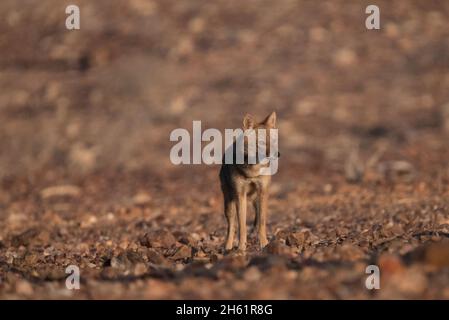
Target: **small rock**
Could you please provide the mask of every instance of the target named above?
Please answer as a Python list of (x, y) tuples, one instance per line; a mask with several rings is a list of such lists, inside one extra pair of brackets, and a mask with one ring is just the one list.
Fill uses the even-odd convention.
[(34, 239), (39, 235), (40, 231), (35, 228), (32, 228), (25, 231), (18, 235), (12, 237), (11, 240), (11, 245), (14, 247), (24, 246), (28, 246), (31, 242)]
[(348, 261), (353, 261), (362, 260), (366, 258), (366, 255), (364, 251), (359, 246), (352, 244), (346, 243), (341, 246), (337, 247), (340, 255), (341, 259)]
[(271, 241), (264, 249), (265, 252), (270, 254), (281, 255), (288, 254), (290, 251), (287, 246), (277, 239), (275, 239)]
[(46, 189), (41, 190), (40, 194), (43, 199), (47, 199), (55, 197), (79, 197), (81, 193), (81, 191), (79, 187), (72, 185), (57, 185), (59, 186), (55, 186), (44, 188)]
[(261, 256), (256, 256), (251, 259), (249, 263), (250, 268), (251, 267), (256, 267), (263, 272), (265, 272), (269, 270), (283, 270), (287, 269), (288, 258), (284, 256), (274, 255), (259, 255)]
[(360, 182), (363, 178), (365, 169), (364, 166), (359, 157), (358, 151), (354, 150), (350, 153), (350, 154), (345, 164), (344, 171), (346, 180), (351, 183), (356, 183)]
[(220, 270), (235, 271), (241, 269), (242, 269), (247, 266), (248, 261), (246, 256), (238, 254), (234, 254), (232, 253), (226, 256), (224, 256), (220, 261), (219, 259), (213, 268), (213, 269)]
[(354, 65), (357, 61), (357, 54), (351, 49), (347, 48), (343, 48), (336, 51), (333, 58), (334, 62), (337, 66), (345, 67), (348, 67)]
[(28, 281), (24, 280), (18, 280), (16, 284), (16, 292), (21, 295), (25, 295), (28, 296), (33, 294), (34, 292), (34, 291), (31, 284)]
[(411, 178), (415, 175), (415, 170), (414, 166), (410, 163), (406, 161), (387, 161), (379, 164), (378, 169), (379, 172), (386, 178), (391, 178), (402, 177)]
[(303, 231), (299, 232), (294, 232), (287, 235), (286, 240), (286, 244), (289, 246), (294, 246), (298, 247), (300, 246), (304, 246), (306, 242), (310, 235), (310, 232), (306, 231)]
[(184, 245), (181, 245), (177, 250), (173, 256), (171, 258), (174, 260), (182, 260), (193, 257), (192, 256), (192, 248), (188, 246)]
[(80, 227), (83, 228), (88, 228), (96, 224), (98, 220), (96, 216), (90, 215), (86, 215), (88, 216), (84, 216), (81, 222)]
[(425, 254), (425, 262), (428, 264), (441, 268), (445, 267), (449, 267), (449, 242), (442, 242), (438, 243), (433, 243), (427, 246)]
[(168, 262), (164, 256), (164, 255), (155, 250), (150, 248), (147, 252), (147, 257), (149, 261), (150, 262), (157, 265), (167, 265), (168, 263)]
[(383, 254), (379, 257), (378, 261), (378, 265), (383, 275), (389, 276), (395, 274), (404, 272), (405, 268), (399, 256), (390, 254)]
[(111, 267), (115, 269), (124, 270), (128, 270), (136, 264), (144, 262), (143, 261), (142, 257), (136, 252), (129, 250), (122, 252), (117, 256), (112, 258), (111, 261)]
[(113, 257), (111, 260), (111, 267), (115, 269), (125, 270), (126, 269), (131, 265), (130, 261), (125, 257), (127, 256), (120, 255), (117, 257)]
[(134, 275), (139, 276), (140, 276), (144, 275), (147, 271), (147, 266), (143, 263), (137, 263), (134, 267), (134, 272), (133, 270)]
[(425, 291), (428, 286), (428, 280), (424, 271), (415, 267), (407, 269), (402, 273), (394, 274), (388, 281), (387, 286), (391, 286), (396, 290), (408, 296), (416, 296), (420, 295)]
[(132, 200), (135, 205), (142, 205), (140, 206), (147, 204), (151, 201), (151, 197), (148, 193), (144, 192), (139, 192), (134, 196)]
[(333, 187), (331, 184), (325, 184), (323, 187), (323, 192), (327, 194), (331, 194), (332, 193), (334, 188)]
[(98, 152), (98, 148), (94, 147), (89, 147), (81, 143), (77, 143), (71, 147), (69, 152), (68, 159), (70, 166), (76, 168), (82, 172), (89, 172), (94, 169), (97, 162)]
[(449, 267), (449, 242), (445, 241), (441, 242), (433, 243), (421, 246), (407, 254), (404, 259), (410, 263), (416, 263), (414, 262), (422, 263), (439, 268)]
[(140, 240), (141, 245), (148, 247), (157, 248), (169, 248), (175, 245), (177, 241), (176, 240), (172, 233), (166, 230), (159, 230), (157, 231), (148, 233), (143, 236)]
[(243, 275), (243, 279), (250, 282), (256, 282), (260, 280), (262, 275), (258, 268), (254, 266), (251, 266), (245, 271)]
[(219, 253), (213, 253), (210, 257), (210, 261), (213, 263), (215, 263), (223, 259), (224, 257), (224, 255)]
[(194, 247), (195, 246), (197, 242), (192, 236), (185, 232), (178, 231), (173, 233), (176, 238), (180, 243)]

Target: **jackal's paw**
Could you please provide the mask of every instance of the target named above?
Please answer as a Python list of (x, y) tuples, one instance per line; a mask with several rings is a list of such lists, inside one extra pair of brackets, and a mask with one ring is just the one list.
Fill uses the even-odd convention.
[(234, 255), (237, 256), (245, 256), (246, 254), (246, 248), (239, 248), (235, 251)]
[(259, 245), (262, 250), (268, 243), (268, 240), (265, 238), (261, 239), (260, 238)]
[(233, 248), (231, 247), (230, 249), (224, 248), (221, 250), (221, 253), (224, 255), (229, 255), (233, 253)]
[(228, 239), (227, 240), (224, 245), (224, 249), (227, 253), (228, 252), (232, 250), (234, 246), (233, 245), (233, 241)]
[(238, 247), (238, 252), (246, 252), (246, 246), (247, 248), (246, 244), (247, 243), (240, 245)]

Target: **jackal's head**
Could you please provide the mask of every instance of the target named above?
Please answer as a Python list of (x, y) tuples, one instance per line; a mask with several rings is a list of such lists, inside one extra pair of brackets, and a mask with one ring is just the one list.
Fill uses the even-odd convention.
[(258, 155), (257, 158), (256, 163), (262, 162), (263, 158), (267, 158), (269, 160), (274, 160), (280, 157), (280, 153), (278, 151), (278, 133), (276, 123), (276, 113), (272, 112), (261, 122), (256, 122), (250, 114), (245, 115), (243, 119), (243, 129), (245, 133), (244, 138), (244, 152), (248, 157), (249, 160), (252, 156)]

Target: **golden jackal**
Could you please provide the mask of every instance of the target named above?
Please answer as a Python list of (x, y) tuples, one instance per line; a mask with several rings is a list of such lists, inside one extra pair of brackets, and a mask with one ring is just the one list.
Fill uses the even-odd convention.
[[(267, 215), (268, 189), (271, 178), (271, 175), (261, 175), (261, 169), (269, 165), (265, 162), (249, 161), (249, 156), (247, 136), (244, 135), (243, 153), (244, 159), (242, 164), (235, 163), (237, 151), (236, 142), (229, 148), (233, 148), (233, 162), (228, 164), (224, 160), (220, 172), (221, 187), (224, 197), (224, 210), (228, 225), (225, 246), (225, 250), (232, 250), (236, 224), (238, 220), (239, 232), (239, 244), (238, 248), (241, 252), (246, 250), (247, 234), (246, 221), (247, 201), (252, 202), (255, 212), (254, 230), (257, 230), (260, 247), (262, 248), (267, 245), (266, 223)], [(276, 129), (276, 113), (272, 112), (265, 120), (260, 123), (256, 123), (251, 115), (246, 115), (243, 120), (243, 130), (247, 131), (253, 129), (256, 135), (256, 149), (264, 149), (267, 155), (271, 155), (270, 145), (272, 129)], [(259, 139), (261, 134), (266, 134), (265, 139)], [(275, 154), (277, 159), (279, 155), (276, 149)]]

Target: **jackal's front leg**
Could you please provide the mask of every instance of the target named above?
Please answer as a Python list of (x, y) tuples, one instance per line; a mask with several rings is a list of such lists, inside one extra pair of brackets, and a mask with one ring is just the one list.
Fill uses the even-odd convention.
[(268, 191), (269, 190), (265, 189), (260, 192), (259, 201), (259, 208), (258, 231), (259, 243), (261, 248), (265, 247), (268, 243), (266, 232), (266, 222), (267, 218), (268, 202)]

